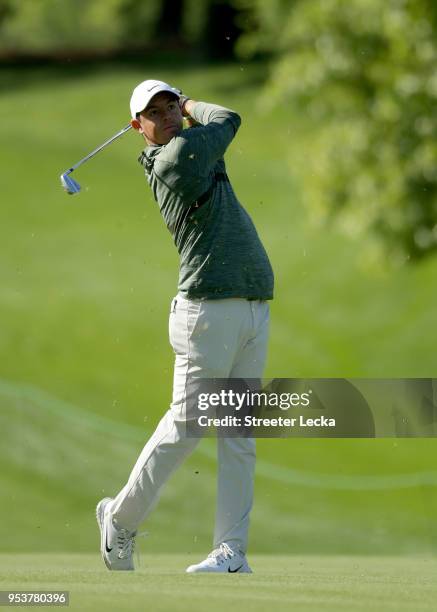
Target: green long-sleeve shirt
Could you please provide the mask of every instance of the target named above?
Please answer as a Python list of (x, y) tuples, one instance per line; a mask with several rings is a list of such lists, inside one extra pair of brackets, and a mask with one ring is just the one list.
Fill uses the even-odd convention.
[(251, 219), (236, 197), (227, 176), (223, 156), (239, 127), (241, 120), (237, 113), (217, 105), (197, 102), (191, 115), (201, 126), (182, 130), (165, 145), (148, 146), (138, 160), (144, 165), (147, 178), (166, 224), (172, 235), (180, 256), (178, 292), (189, 299), (215, 299), (237, 297), (252, 299), (272, 299), (274, 279), (270, 262)]

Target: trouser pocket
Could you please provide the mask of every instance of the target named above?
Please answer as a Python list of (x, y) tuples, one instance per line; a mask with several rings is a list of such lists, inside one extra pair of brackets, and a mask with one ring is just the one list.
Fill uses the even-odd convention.
[(189, 355), (190, 349), (190, 339), (196, 328), (199, 318), (202, 304), (200, 301), (182, 300), (177, 297), (172, 300), (171, 309), (169, 317), (169, 338), (171, 346), (176, 354), (184, 354)]

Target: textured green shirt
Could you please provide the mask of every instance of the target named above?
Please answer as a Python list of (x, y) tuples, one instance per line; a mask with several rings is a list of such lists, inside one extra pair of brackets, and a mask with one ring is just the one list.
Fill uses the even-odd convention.
[(144, 167), (147, 178), (166, 224), (172, 235), (180, 256), (180, 265), (178, 289), (180, 294), (191, 299), (215, 299), (235, 297), (267, 300), (273, 298), (273, 272), (267, 255), (250, 217), (237, 199), (227, 176), (223, 156), (239, 127), (241, 122), (239, 115), (228, 109), (216, 105), (199, 102), (194, 105), (192, 116), (201, 125), (183, 130), (166, 145), (147, 147), (139, 159)]

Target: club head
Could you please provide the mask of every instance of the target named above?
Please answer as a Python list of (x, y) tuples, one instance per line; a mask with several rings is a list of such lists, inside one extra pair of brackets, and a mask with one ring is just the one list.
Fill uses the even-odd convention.
[(68, 194), (73, 195), (81, 191), (81, 186), (67, 173), (65, 173), (60, 176), (62, 186), (64, 189)]

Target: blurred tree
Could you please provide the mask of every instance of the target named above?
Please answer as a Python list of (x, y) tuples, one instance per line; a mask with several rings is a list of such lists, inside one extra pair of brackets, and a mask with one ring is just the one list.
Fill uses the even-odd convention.
[(13, 8), (11, 0), (0, 0), (0, 30), (1, 32), (1, 28), (4, 21), (13, 14)]
[(122, 47), (137, 48), (143, 48), (150, 45), (155, 39), (159, 19), (162, 9), (163, 0), (119, 0), (117, 19), (120, 26), (120, 39)]
[(279, 43), (282, 35), (285, 22), (289, 17), (291, 9), (297, 0), (271, 0), (267, 2), (263, 0), (231, 0), (238, 12), (236, 20), (241, 29), (243, 35), (239, 37), (236, 46), (237, 54), (242, 57), (279, 56), (283, 50)]
[(118, 44), (120, 33), (119, 23), (116, 18), (119, 7), (123, 0), (62, 0), (8, 0), (9, 10), (2, 23), (0, 45), (1, 51), (18, 52), (43, 52), (59, 50), (83, 50), (113, 47)]
[(297, 110), (301, 121), (311, 128), (300, 131), (300, 137), (289, 138), (293, 166), (303, 179), (303, 194), (313, 217), (319, 220), (335, 219), (350, 235), (366, 232), (376, 238), (376, 245), (397, 260), (417, 259), (437, 250), (437, 4), (431, 0), (348, 0), (305, 0), (283, 1), (239, 0), (239, 4), (252, 10), (252, 28), (239, 41), (238, 52), (245, 57), (268, 51), (274, 58), (263, 101), (270, 106), (285, 102)]
[(203, 31), (203, 44), (207, 57), (211, 59), (231, 59), (234, 55), (234, 46), (236, 41), (241, 33), (236, 18), (238, 12), (236, 7), (232, 1), (220, 0), (209, 0), (208, 8)]
[(164, 52), (182, 48), (194, 51), (198, 56), (213, 59), (228, 59), (233, 57), (234, 44), (241, 32), (236, 18), (240, 11), (236, 0), (116, 0), (0, 0), (0, 54), (40, 54), (53, 55), (69, 53), (74, 54), (95, 54), (125, 50), (139, 50), (155, 48)]
[(228, 60), (235, 57), (235, 45), (243, 30), (243, 16), (247, 11), (246, 7), (240, 5), (238, 0), (190, 0), (184, 1), (183, 29), (185, 40), (190, 43), (197, 54), (207, 59), (220, 60)]
[(182, 21), (184, 5), (184, 0), (162, 0), (161, 4), (160, 15), (157, 24), (157, 33), (160, 37), (177, 43), (182, 41)]

